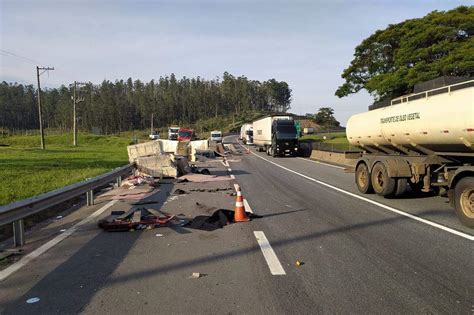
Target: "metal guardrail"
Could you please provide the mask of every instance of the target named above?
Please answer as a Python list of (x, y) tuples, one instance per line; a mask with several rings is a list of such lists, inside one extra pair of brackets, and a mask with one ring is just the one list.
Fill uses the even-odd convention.
[(13, 223), (14, 241), (15, 246), (19, 246), (24, 245), (24, 226), (23, 219), (34, 214), (41, 212), (61, 203), (86, 193), (87, 201), (87, 205), (93, 205), (93, 190), (114, 181), (120, 186), (121, 184), (121, 175), (128, 174), (136, 167), (133, 163), (125, 166), (117, 168), (109, 172), (96, 177), (58, 189), (33, 197), (16, 202), (0, 207), (0, 226)]
[(427, 98), (438, 94), (447, 93), (461, 89), (470, 87), (474, 87), (474, 80), (466, 81), (454, 84), (433, 89), (425, 91), (419, 93), (415, 93), (398, 97), (392, 100), (391, 101), (390, 105), (395, 105), (406, 102), (423, 98)]

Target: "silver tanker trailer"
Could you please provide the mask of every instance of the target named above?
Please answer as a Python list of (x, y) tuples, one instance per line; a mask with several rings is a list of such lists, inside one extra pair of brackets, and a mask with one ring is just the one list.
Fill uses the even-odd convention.
[(355, 180), (360, 193), (374, 193), (386, 197), (398, 196), (404, 193), (408, 185), (415, 191), (434, 191), (448, 198), (461, 222), (468, 227), (474, 228), (474, 80), (470, 78), (462, 82), (395, 98), (387, 106), (352, 116), (347, 123), (347, 136), (349, 143), (364, 150), (357, 158), (355, 169)]

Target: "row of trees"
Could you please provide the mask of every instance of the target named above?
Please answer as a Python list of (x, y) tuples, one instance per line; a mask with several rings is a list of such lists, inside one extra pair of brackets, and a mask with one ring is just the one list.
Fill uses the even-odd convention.
[[(139, 80), (133, 81), (130, 77), (128, 80), (104, 81), (100, 85), (88, 84), (80, 88), (79, 97), (84, 100), (77, 105), (78, 122), (80, 130), (91, 130), (98, 127), (105, 134), (129, 130), (149, 128), (151, 121), (151, 115), (154, 114), (154, 126), (167, 126), (174, 123), (183, 124), (220, 115), (237, 114), (250, 110), (286, 112), (290, 108), (291, 98), (291, 90), (286, 82), (273, 79), (262, 82), (248, 79), (244, 76), (236, 77), (226, 72), (221, 79), (207, 80), (198, 77), (177, 79), (174, 74), (144, 83)], [(24, 129), (38, 129), (37, 93), (34, 86), (1, 82), (0, 87), (0, 127), (11, 130)], [(46, 128), (60, 128), (64, 129), (72, 127), (72, 88), (64, 85), (58, 88), (42, 90), (43, 117)]]

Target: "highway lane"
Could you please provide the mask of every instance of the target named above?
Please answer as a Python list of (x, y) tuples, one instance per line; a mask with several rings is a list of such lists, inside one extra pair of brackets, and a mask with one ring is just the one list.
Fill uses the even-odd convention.
[[(405, 212), (428, 220), (470, 235), (474, 235), (474, 231), (462, 225), (457, 218), (447, 198), (425, 194), (417, 194), (413, 193), (408, 189), (406, 194), (398, 198), (386, 198), (373, 194), (368, 194), (364, 195), (359, 192), (355, 183), (353, 173), (346, 173), (342, 168), (320, 163), (308, 159), (287, 157), (279, 158), (274, 158), (262, 152), (258, 152), (252, 147), (250, 147), (252, 153), (272, 162), (328, 184), (338, 187), (348, 192), (362, 196), (369, 199), (401, 210)], [(236, 137), (229, 137), (228, 141), (236, 142)]]
[[(277, 296), (278, 309), (285, 313), (294, 311), (303, 313), (307, 312), (406, 313), (469, 313), (473, 302), (473, 285), (472, 241), (385, 210), (377, 206), (313, 182), (280, 168), (252, 154), (246, 154), (241, 162), (230, 163), (238, 182), (242, 185), (245, 195), (255, 212), (264, 216), (257, 227), (265, 232), (277, 255), (287, 270), (286, 284), (279, 288), (271, 279), (267, 284), (274, 287), (270, 294)], [(353, 183), (349, 176), (338, 169), (297, 159), (287, 158), (270, 160), (332, 183), (340, 188)], [(420, 205), (418, 200), (414, 208), (418, 213), (432, 209), (431, 202), (425, 202)], [(440, 220), (462, 229), (446, 215)], [(389, 200), (397, 205), (411, 204), (413, 199), (401, 201)], [(304, 266), (295, 267), (295, 260), (303, 260)], [(446, 211), (441, 208), (433, 208), (438, 212)], [(236, 141), (232, 137), (226, 141)]]
[[(273, 314), (278, 313), (277, 302), (262, 279), (272, 278), (264, 261), (253, 232), (258, 229), (258, 220), (245, 224), (234, 224), (212, 232), (201, 231), (173, 225), (148, 231), (107, 233), (98, 229), (96, 219), (83, 225), (72, 234), (29, 263), (0, 282), (0, 314), (75, 314), (79, 313), (92, 314), (106, 313), (175, 314), (244, 313)], [(191, 218), (198, 204), (210, 210), (220, 208), (233, 209), (236, 200), (225, 192), (215, 193), (194, 193), (177, 196), (169, 193), (178, 188), (189, 191), (193, 188), (233, 187), (233, 182), (203, 184), (184, 183), (160, 186), (159, 190), (151, 199), (158, 201), (152, 208)], [(129, 202), (112, 204), (100, 217), (104, 217), (112, 210), (127, 210), (130, 206)], [(223, 164), (216, 160), (210, 171), (222, 175), (226, 174)], [(202, 275), (197, 280), (190, 277), (195, 271)], [(30, 304), (26, 302), (32, 298), (39, 298), (38, 302)], [(105, 206), (101, 204), (92, 209)]]

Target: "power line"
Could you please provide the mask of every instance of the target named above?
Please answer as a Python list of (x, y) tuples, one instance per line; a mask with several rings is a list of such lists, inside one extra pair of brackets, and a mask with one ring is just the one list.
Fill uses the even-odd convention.
[(41, 62), (27, 57), (22, 56), (12, 52), (2, 49), (0, 49), (0, 53), (1, 51), (4, 56), (10, 56), (20, 58), (35, 64), (41, 64)]
[[(43, 64), (43, 63), (37, 60), (26, 57), (10, 51), (4, 49), (0, 49), (0, 54), (6, 57), (15, 57), (23, 60), (33, 64)], [(64, 69), (60, 64), (58, 67), (57, 65), (55, 70), (61, 71), (64, 75), (65, 74), (68, 79), (71, 79), (76, 76), (64, 70)]]

